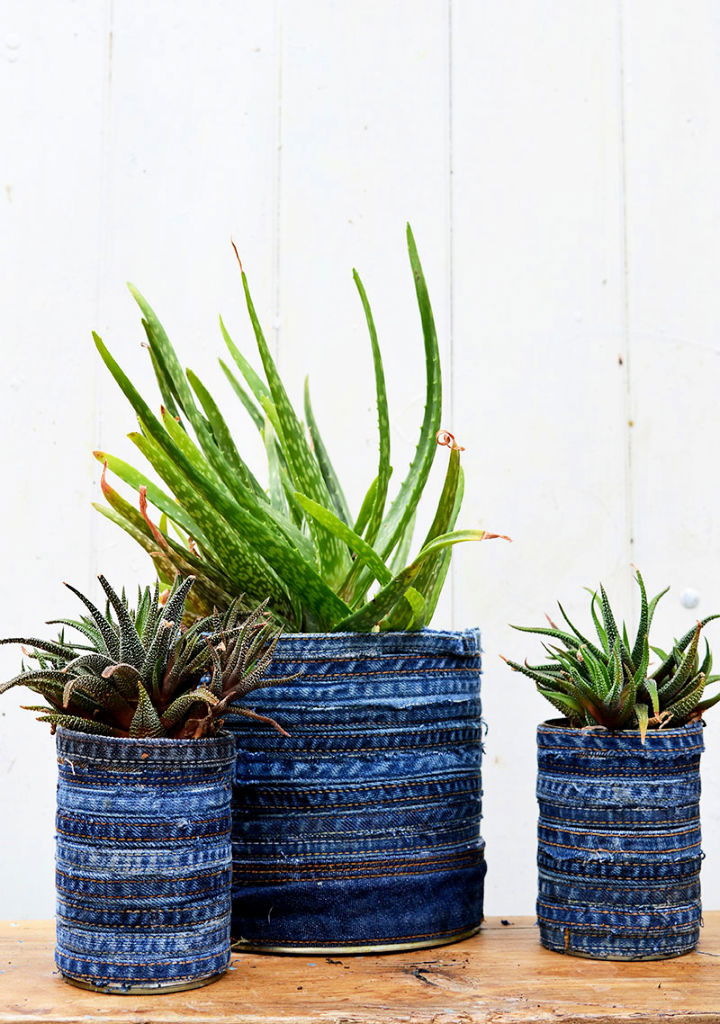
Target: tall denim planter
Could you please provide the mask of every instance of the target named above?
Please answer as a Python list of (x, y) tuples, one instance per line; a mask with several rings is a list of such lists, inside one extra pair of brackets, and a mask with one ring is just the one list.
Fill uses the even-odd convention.
[(700, 886), (701, 842), (699, 811), (700, 780), (699, 763), (704, 744), (700, 722), (680, 728), (648, 731), (644, 747), (637, 731), (579, 730), (548, 722), (538, 728), (539, 874), (538, 916), (542, 944), (550, 949), (585, 957), (625, 960), (658, 959), (676, 956), (692, 950), (698, 941), (701, 918)]
[(230, 735), (200, 740), (106, 738), (58, 729), (57, 748), (59, 766), (56, 857), (57, 879), (57, 966), (66, 978), (83, 986), (116, 993), (175, 990), (203, 985), (227, 969), (230, 951), (230, 804), (234, 741)]
[(286, 635), (281, 638), (271, 672), (278, 676), (301, 673), (293, 682), (252, 693), (252, 708), (277, 718), (291, 735), (288, 740), (243, 719), (227, 719), (226, 726), (239, 736), (233, 808), (233, 937), (241, 948), (284, 952), (387, 950), (444, 944), (475, 932), (482, 921), (484, 846), (480, 838), (481, 790), (480, 651), (478, 633), (425, 631), (415, 633)]

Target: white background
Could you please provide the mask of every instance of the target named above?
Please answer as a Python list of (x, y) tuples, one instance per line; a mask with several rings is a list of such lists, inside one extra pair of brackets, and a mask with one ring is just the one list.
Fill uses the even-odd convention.
[[(375, 444), (371, 361), (350, 267), (359, 267), (373, 303), (390, 382), (396, 478), (409, 461), (422, 408), (421, 336), (404, 248), (404, 221), (413, 223), (435, 308), (445, 358), (445, 423), (465, 446), (466, 502), (460, 525), (500, 530), (515, 540), (460, 548), (437, 625), (482, 626), (485, 654), (487, 912), (533, 913), (535, 886), (534, 726), (549, 710), (525, 680), (508, 672), (497, 655), (535, 656), (534, 643), (505, 624), (538, 622), (557, 597), (584, 620), (584, 587), (603, 579), (620, 608), (633, 618), (632, 562), (641, 566), (651, 588), (674, 587), (658, 614), (657, 644), (720, 606), (719, 444), (720, 246), (719, 6), (712, 0), (368, 0), (227, 0), (115, 0), (5, 0), (0, 28), (1, 396), (2, 481), (0, 634), (9, 636), (41, 630), (45, 619), (77, 610), (64, 578), (96, 595), (98, 570), (127, 585), (151, 581), (150, 565), (133, 543), (89, 507), (99, 494), (95, 447), (140, 460), (124, 437), (134, 418), (91, 346), (93, 327), (151, 396), (139, 317), (123, 282), (135, 281), (158, 311), (185, 362), (217, 389), (250, 458), (259, 458), (258, 440), (217, 371), (219, 311), (246, 352), (253, 352), (229, 238), (236, 240), (284, 374), (299, 400), (304, 372), (310, 371), (318, 416), (355, 507), (373, 472)], [(0, 918), (52, 915), (53, 742), (11, 692), (0, 700)], [(710, 716), (704, 765), (705, 904), (720, 908), (720, 711)], [(17, 671), (18, 650), (0, 647), (3, 679)], [(685, 587), (701, 595), (696, 611), (680, 606)], [(707, 629), (720, 650), (720, 628)]]

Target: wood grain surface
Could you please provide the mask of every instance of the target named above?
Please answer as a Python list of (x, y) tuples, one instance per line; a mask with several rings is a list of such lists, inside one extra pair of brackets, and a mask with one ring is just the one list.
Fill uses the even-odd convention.
[(530, 1024), (534, 1022), (641, 1022), (649, 1024), (671, 1021), (720, 1022), (720, 913), (708, 913), (699, 950), (693, 954), (665, 962), (617, 963), (582, 960), (541, 950), (532, 918), (514, 918), (506, 925), (493, 918), (475, 938), (441, 949), (381, 956), (333, 957), (291, 957), (237, 955), (227, 976), (209, 987), (180, 994), (138, 997), (106, 996), (80, 990), (65, 983), (53, 969), (53, 922), (25, 922), (0, 925), (0, 1024), (78, 1024), (96, 1020), (109, 1024), (290, 1024), (481, 1024)]

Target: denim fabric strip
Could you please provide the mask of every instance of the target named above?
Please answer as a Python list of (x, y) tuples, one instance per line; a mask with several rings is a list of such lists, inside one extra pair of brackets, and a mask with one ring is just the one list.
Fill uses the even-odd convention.
[(161, 988), (200, 982), (227, 969), (230, 954), (231, 784), (235, 747), (231, 734), (203, 740), (105, 738), (61, 730), (57, 731), (58, 791), (56, 858), (57, 916), (56, 964), (65, 977), (115, 993), (139, 988)]
[(643, 959), (671, 957), (692, 950), (697, 943), (701, 921), (700, 883), (701, 843), (699, 808), (700, 784), (699, 763), (704, 744), (701, 722), (675, 729), (649, 730), (642, 745), (638, 731), (579, 730), (550, 722), (538, 728), (538, 846), (539, 892), (537, 908), (542, 944), (553, 950), (604, 959)]
[(278, 676), (300, 673), (292, 682), (252, 693), (252, 709), (276, 717), (291, 734), (287, 740), (234, 716), (226, 721), (239, 740), (233, 802), (233, 938), (253, 948), (338, 947), (442, 942), (453, 935), (480, 926), (485, 862), (480, 832), (481, 792), (480, 648), (478, 631), (448, 632), (426, 630), (414, 633), (286, 635), (281, 638), (271, 672)]

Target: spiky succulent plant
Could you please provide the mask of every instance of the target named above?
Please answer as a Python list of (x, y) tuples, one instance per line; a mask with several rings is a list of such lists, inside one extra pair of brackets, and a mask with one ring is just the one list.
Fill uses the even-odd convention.
[[(669, 587), (649, 601), (641, 574), (638, 570), (635, 577), (640, 593), (640, 606), (637, 632), (631, 644), (625, 622), (619, 627), (603, 586), (598, 593), (591, 591), (590, 613), (598, 639), (593, 642), (573, 625), (560, 604), (558, 608), (570, 631), (559, 628), (551, 619), (548, 627), (512, 627), (547, 638), (542, 645), (550, 659), (541, 665), (522, 664), (503, 658), (511, 668), (531, 678), (541, 694), (575, 726), (600, 726), (610, 729), (639, 729), (643, 741), (648, 728), (682, 725), (700, 718), (704, 712), (720, 700), (720, 692), (703, 700), (705, 688), (720, 679), (720, 675), (711, 675), (712, 655), (706, 639), (702, 660), (699, 651), (701, 629), (720, 615), (711, 615), (700, 621), (666, 652), (650, 644), (650, 629), (657, 604)], [(651, 671), (651, 651), (660, 661)]]
[[(369, 331), (374, 366), (379, 440), (377, 472), (356, 515), (352, 515), (320, 433), (305, 386), (305, 426), (290, 401), (256, 315), (245, 274), (241, 271), (246, 303), (265, 376), (258, 375), (219, 322), (225, 342), (245, 385), (221, 359), (224, 374), (259, 432), (267, 456), (268, 484), (262, 487), (250, 469), (213, 396), (192, 370), (185, 372), (156, 314), (134, 287), (131, 291), (141, 309), (149, 353), (164, 404), (157, 417), (96, 334), (94, 339), (101, 356), (140, 419), (140, 431), (128, 435), (167, 487), (166, 491), (129, 464), (105, 452), (95, 452), (101, 463), (163, 514), (158, 527), (103, 479), (103, 491), (108, 504), (95, 507), (126, 531), (150, 554), (162, 581), (191, 572), (199, 579), (193, 596), (199, 613), (226, 606), (241, 591), (253, 602), (268, 596), (275, 621), (287, 631), (354, 631), (418, 629), (430, 623), (447, 573), (453, 544), (496, 536), (481, 530), (454, 530), (463, 494), (460, 448), (441, 427), (442, 390), (438, 343), (429, 296), (412, 233), (408, 227), (408, 248), (423, 332), (427, 395), (417, 446), (408, 471), (390, 503), (390, 428), (383, 364), (371, 309), (360, 277), (353, 273)], [(442, 494), (429, 530), (417, 553), (409, 559), (415, 519), (439, 442), (451, 448)]]
[[(217, 734), (228, 711), (264, 722), (285, 733), (275, 721), (236, 704), (254, 689), (283, 681), (265, 676), (279, 635), (270, 625), (263, 605), (246, 615), (239, 600), (232, 602), (223, 617), (215, 614), (186, 627), (182, 622), (186, 603), (194, 582), (192, 577), (174, 583), (169, 593), (161, 596), (158, 585), (140, 590), (135, 608), (100, 575), (99, 579), (107, 600), (104, 612), (68, 583), (69, 589), (82, 601), (87, 613), (76, 619), (53, 620), (50, 624), (64, 627), (58, 640), (7, 638), (0, 643), (21, 643), (30, 666), (23, 664), (21, 673), (0, 686), (0, 693), (20, 685), (40, 695), (47, 703), (27, 707), (54, 729), (58, 726), (95, 734), (132, 737), (200, 738)], [(65, 628), (80, 636), (66, 640)]]

